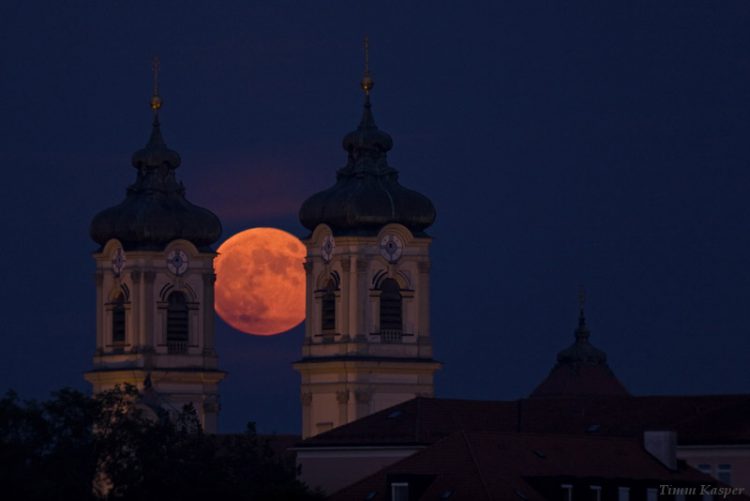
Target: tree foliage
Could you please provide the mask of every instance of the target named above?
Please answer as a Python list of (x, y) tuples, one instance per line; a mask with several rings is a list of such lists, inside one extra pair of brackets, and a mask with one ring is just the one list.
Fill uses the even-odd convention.
[(274, 453), (266, 440), (256, 434), (251, 424), (244, 434), (230, 435), (203, 434), (195, 409), (187, 407), (170, 415), (157, 407), (144, 405), (144, 400), (133, 387), (128, 386), (103, 393), (93, 398), (68, 388), (57, 392), (47, 402), (23, 401), (13, 392), (8, 392), (0, 401), (0, 483), (3, 487), (3, 499), (26, 500), (81, 500), (108, 499), (149, 501), (169, 499), (192, 500), (235, 499), (272, 501), (322, 499), (296, 480), (293, 461)]

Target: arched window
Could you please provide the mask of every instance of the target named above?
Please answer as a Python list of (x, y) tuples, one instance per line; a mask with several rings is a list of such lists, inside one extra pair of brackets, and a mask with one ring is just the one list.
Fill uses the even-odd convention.
[(333, 331), (336, 327), (336, 307), (335, 284), (333, 280), (329, 280), (326, 286), (324, 295), (323, 295), (321, 303), (321, 329), (324, 331)]
[(118, 345), (125, 344), (125, 339), (126, 326), (125, 323), (125, 306), (124, 308), (125, 299), (123, 294), (119, 293), (113, 302), (112, 315), (112, 343)]
[(380, 327), (381, 333), (390, 332), (401, 334), (402, 330), (402, 298), (399, 285), (394, 279), (388, 278), (381, 283), (380, 308)]
[(183, 353), (187, 351), (188, 336), (189, 330), (188, 325), (189, 325), (187, 301), (184, 293), (175, 291), (168, 296), (167, 320), (167, 339), (168, 351), (171, 353)]

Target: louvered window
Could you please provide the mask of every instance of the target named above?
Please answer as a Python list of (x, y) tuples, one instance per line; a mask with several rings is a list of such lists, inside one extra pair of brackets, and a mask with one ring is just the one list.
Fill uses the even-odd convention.
[(336, 305), (335, 286), (334, 281), (330, 279), (326, 287), (326, 291), (322, 298), (321, 325), (322, 331), (333, 331), (336, 327)]
[(381, 332), (386, 331), (402, 331), (402, 298), (399, 285), (395, 280), (390, 278), (383, 280), (381, 285), (380, 306), (380, 326)]
[(124, 344), (125, 340), (126, 325), (125, 324), (125, 315), (124, 298), (122, 294), (119, 294), (113, 303), (112, 316), (112, 340), (113, 344)]
[(189, 320), (188, 315), (188, 308), (185, 295), (181, 292), (172, 292), (168, 297), (167, 320), (167, 344), (170, 353), (183, 353), (187, 351), (188, 336), (189, 332), (188, 325)]

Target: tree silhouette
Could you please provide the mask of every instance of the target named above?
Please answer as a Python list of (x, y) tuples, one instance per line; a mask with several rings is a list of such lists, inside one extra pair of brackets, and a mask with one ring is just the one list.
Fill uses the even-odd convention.
[(156, 406), (149, 406), (133, 386), (125, 386), (91, 397), (70, 389), (59, 390), (47, 402), (23, 401), (12, 391), (0, 400), (0, 480), (5, 498), (14, 500), (61, 499), (91, 500), (95, 499), (142, 500), (170, 499), (191, 500), (236, 499), (269, 501), (323, 499), (295, 479), (294, 463), (289, 459), (275, 455), (267, 441), (255, 433), (254, 425), (249, 424), (245, 433), (234, 435), (212, 435), (203, 433), (195, 410), (189, 406), (171, 415)]

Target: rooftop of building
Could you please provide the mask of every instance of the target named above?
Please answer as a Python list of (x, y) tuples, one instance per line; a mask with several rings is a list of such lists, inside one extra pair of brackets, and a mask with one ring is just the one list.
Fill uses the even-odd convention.
[(679, 445), (722, 444), (750, 444), (750, 395), (698, 395), (694, 396), (618, 396), (530, 398), (507, 401), (491, 401), (448, 399), (419, 397), (310, 438), (298, 444), (298, 448), (373, 445), (427, 445), (432, 444), (458, 431), (503, 433), (520, 432), (592, 436), (637, 437), (647, 430), (666, 429), (677, 431)]
[[(578, 480), (612, 489), (617, 485), (657, 488), (662, 484), (682, 486), (716, 485), (716, 481), (680, 462), (674, 471), (646, 451), (639, 440), (610, 437), (572, 436), (537, 434), (458, 431), (451, 434), (429, 447), (383, 469), (345, 488), (331, 496), (331, 500), (389, 499), (389, 485), (394, 482), (409, 483), (410, 499), (461, 499), (484, 500), (514, 499), (537, 500), (549, 499), (546, 489), (559, 492), (561, 484)], [(747, 499), (743, 495), (734, 499)]]

